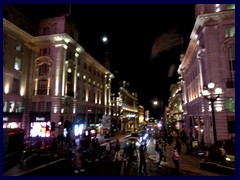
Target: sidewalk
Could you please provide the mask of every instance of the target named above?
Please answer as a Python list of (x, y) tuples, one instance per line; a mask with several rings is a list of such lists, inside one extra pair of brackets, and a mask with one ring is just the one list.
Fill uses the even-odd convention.
[[(206, 157), (202, 156), (196, 154), (198, 153), (194, 153), (188, 154), (186, 152), (186, 146), (183, 142), (182, 145), (180, 157), (179, 162), (180, 166), (180, 170), (179, 174), (185, 175), (184, 174), (188, 175), (199, 176), (228, 176), (221, 173), (217, 173), (201, 169), (200, 168), (200, 162)], [(164, 162), (160, 164), (164, 167), (173, 168), (174, 168), (174, 165), (171, 157), (171, 153), (175, 145), (175, 140), (171, 145), (167, 145), (166, 148), (166, 152), (167, 162)], [(153, 157), (155, 158), (155, 156)], [(155, 159), (153, 160), (155, 161)]]

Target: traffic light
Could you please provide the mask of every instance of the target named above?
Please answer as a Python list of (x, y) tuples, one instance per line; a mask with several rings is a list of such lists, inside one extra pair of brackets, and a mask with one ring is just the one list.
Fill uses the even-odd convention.
[(55, 122), (51, 122), (51, 131), (55, 131), (55, 125), (56, 123)]

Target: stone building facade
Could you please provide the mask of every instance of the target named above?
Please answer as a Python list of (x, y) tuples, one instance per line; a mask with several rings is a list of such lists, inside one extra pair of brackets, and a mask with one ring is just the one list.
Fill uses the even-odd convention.
[(221, 88), (223, 92), (220, 96), (214, 103), (214, 107), (216, 126), (217, 141), (224, 141), (235, 137), (235, 132), (235, 6), (231, 4), (197, 4), (195, 10), (196, 20), (190, 38), (190, 42), (185, 53), (181, 58), (181, 63), (179, 69), (182, 79), (181, 83), (183, 96), (183, 106), (186, 132), (190, 133), (197, 139), (199, 143), (204, 144), (208, 146), (214, 143), (212, 114), (209, 101), (203, 98), (202, 92), (209, 82), (213, 82), (216, 86)]
[[(70, 16), (65, 15), (41, 20), (36, 26), (25, 17), (9, 6), (4, 7), (3, 30), (3, 35), (4, 39), (3, 50), (4, 54), (3, 59), (3, 115), (4, 127), (18, 127), (26, 130), (27, 137), (39, 135), (43, 137), (48, 137), (54, 134), (62, 133), (68, 124), (82, 125), (82, 128), (88, 128), (91, 124), (93, 127), (104, 114), (111, 114), (111, 82), (113, 75), (107, 68), (102, 65), (88, 53), (84, 49), (78, 42), (78, 32), (74, 23)], [(50, 130), (53, 125), (57, 128), (54, 132)]]

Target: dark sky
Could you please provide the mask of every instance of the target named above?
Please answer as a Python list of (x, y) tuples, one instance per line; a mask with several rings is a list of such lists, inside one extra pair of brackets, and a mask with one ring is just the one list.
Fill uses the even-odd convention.
[[(169, 88), (171, 83), (176, 83), (178, 78), (177, 73), (177, 69), (180, 62), (180, 54), (186, 50), (195, 20), (194, 12), (195, 4), (156, 4), (112, 5), (94, 4), (90, 5), (74, 4), (71, 7), (71, 13), (78, 25), (80, 35), (79, 40), (79, 44), (97, 60), (102, 63), (104, 59), (104, 52), (106, 49), (109, 53), (111, 66), (111, 71), (115, 76), (113, 82), (113, 86), (118, 85), (117, 80), (126, 80), (129, 84), (129, 89), (133, 92), (138, 92), (139, 104), (144, 105), (146, 109), (151, 109), (153, 99), (162, 100), (166, 107), (169, 94)], [(54, 5), (20, 5), (24, 7), (26, 16), (37, 19), (41, 17), (45, 17), (67, 13), (69, 10), (70, 5), (62, 5), (56, 4)], [(107, 35), (109, 39), (107, 47), (101, 42), (102, 35)], [(151, 50), (155, 43), (155, 51)], [(182, 37), (180, 41), (178, 37)]]

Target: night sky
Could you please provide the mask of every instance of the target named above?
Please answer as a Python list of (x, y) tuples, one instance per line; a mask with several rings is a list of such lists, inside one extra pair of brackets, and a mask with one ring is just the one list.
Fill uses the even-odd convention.
[[(116, 86), (119, 81), (126, 80), (129, 84), (129, 89), (133, 92), (138, 92), (139, 104), (143, 105), (147, 110), (153, 108), (152, 101), (156, 99), (163, 102), (164, 106), (167, 106), (167, 102), (169, 95), (169, 88), (171, 83), (176, 83), (178, 79), (177, 70), (180, 60), (180, 54), (186, 51), (190, 39), (190, 35), (194, 25), (195, 19), (194, 10), (195, 4), (144, 4), (124, 5), (94, 4), (90, 5), (82, 4), (78, 4), (68, 5), (61, 5), (57, 4), (53, 5), (32, 5), (26, 4), (19, 8), (26, 16), (36, 20), (47, 17), (69, 13), (70, 11), (77, 24), (80, 33), (79, 40), (80, 45), (97, 60), (102, 64), (104, 60), (104, 52), (108, 50), (111, 64), (111, 72), (115, 75), (112, 86)], [(104, 34), (110, 39), (106, 46), (100, 41)]]

